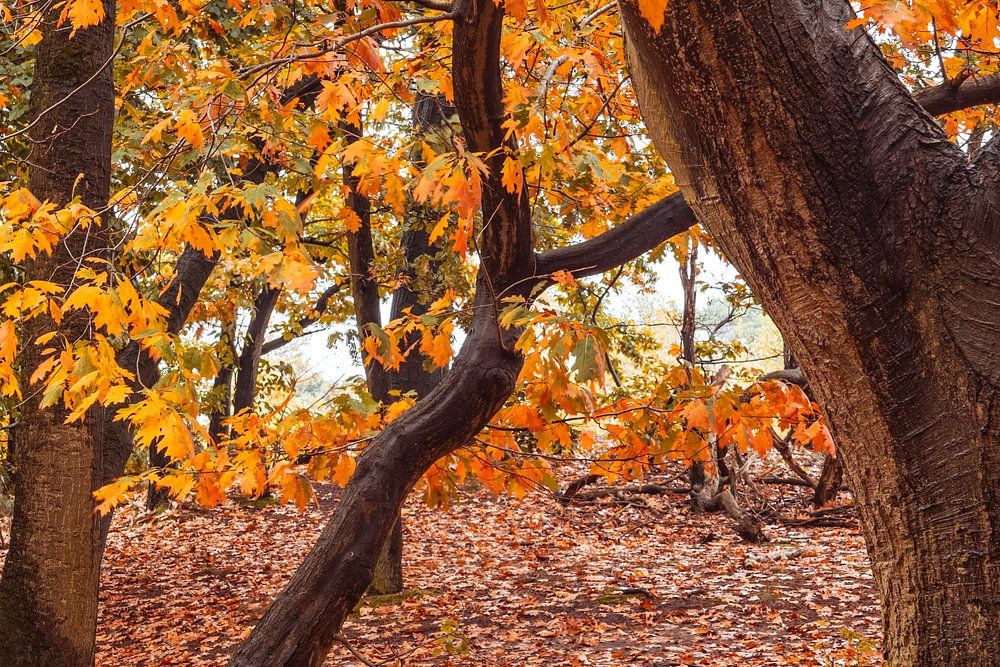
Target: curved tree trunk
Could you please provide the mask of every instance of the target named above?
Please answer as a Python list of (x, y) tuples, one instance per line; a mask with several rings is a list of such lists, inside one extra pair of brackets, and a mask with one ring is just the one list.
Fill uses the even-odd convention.
[[(0, 582), (0, 665), (90, 665), (94, 660), (99, 571), (100, 523), (91, 494), (102, 473), (103, 409), (93, 407), (80, 422), (66, 424), (67, 411), (61, 406), (40, 410), (41, 392), (32, 390), (28, 379), (43, 358), (33, 340), (46, 331), (56, 331), (68, 341), (85, 340), (92, 334), (88, 315), (76, 311), (57, 324), (47, 317), (32, 319), (22, 330), (21, 385), (25, 395), (13, 436), (16, 446), (16, 489), (10, 546)], [(76, 195), (92, 209), (105, 216), (110, 188), (111, 149), (115, 95), (110, 60), (113, 46), (115, 4), (104, 1), (105, 21), (70, 38), (70, 25), (56, 26), (59, 9), (47, 9), (41, 28), (43, 37), (37, 48), (30, 107), (37, 123), (31, 131), (29, 190), (40, 200), (65, 205)], [(94, 221), (90, 228), (72, 230), (53, 250), (52, 254), (23, 263), (25, 280), (47, 280), (69, 288), (82, 257), (105, 258), (109, 247), (107, 225)]]
[(692, 0), (670, 3), (662, 30), (655, 33), (630, 2), (622, 4), (632, 74), (646, 124), (700, 221), (707, 226), (775, 318), (828, 417), (858, 503), (883, 609), (886, 657), (891, 665), (994, 665), (1000, 652), (1000, 438), (1000, 365), (992, 352), (1000, 326), (1000, 263), (997, 170), (1000, 148), (994, 140), (971, 163), (905, 90), (864, 32), (843, 28), (852, 13), (846, 0)]
[[(370, 584), (378, 557), (385, 545), (407, 493), (429, 466), (442, 456), (467, 443), (485, 425), (512, 392), (522, 361), (511, 349), (515, 338), (508, 333), (502, 341), (495, 320), (488, 315), (477, 318), (454, 366), (439, 386), (397, 421), (391, 422), (359, 459), (356, 470), (333, 515), (310, 554), (233, 659), (232, 666), (321, 665), (345, 617)], [(480, 298), (478, 305), (488, 314), (492, 306)]]
[(490, 223), (481, 229), (478, 246), (480, 259), (471, 329), (454, 363), (440, 384), (413, 408), (387, 426), (359, 458), (355, 473), (317, 544), (233, 658), (231, 665), (261, 667), (321, 664), (345, 618), (370, 583), (375, 563), (387, 540), (405, 496), (427, 468), (439, 458), (465, 444), (484, 427), (512, 392), (523, 361), (513, 348), (519, 333), (499, 326), (500, 297), (521, 296), (529, 298), (553, 271), (564, 270), (580, 277), (600, 273), (632, 259), (693, 224), (693, 215), (680, 196), (668, 197), (601, 236), (579, 244), (540, 254), (533, 253), (530, 209), (526, 186), (511, 194), (501, 182), (505, 149), (517, 150), (503, 126), (504, 109), (500, 78), (499, 49), (503, 9), (490, 0), (457, 0), (453, 66), (456, 106), (469, 150), (489, 154), (482, 195), (482, 210), (490, 213)]

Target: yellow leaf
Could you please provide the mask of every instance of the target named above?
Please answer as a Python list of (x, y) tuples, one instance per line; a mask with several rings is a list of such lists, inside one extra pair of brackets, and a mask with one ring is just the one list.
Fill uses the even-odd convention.
[(523, 171), (520, 163), (511, 157), (506, 156), (502, 170), (502, 183), (507, 191), (514, 194), (519, 194), (523, 186)]
[(333, 481), (342, 487), (346, 485), (350, 478), (353, 474), (356, 466), (355, 461), (350, 455), (342, 454), (335, 467), (332, 477)]
[(175, 131), (180, 139), (187, 141), (192, 147), (197, 149), (202, 147), (204, 143), (204, 138), (199, 120), (197, 114), (190, 109), (186, 109), (179, 114), (174, 127)]
[(350, 208), (346, 207), (341, 210), (340, 218), (344, 221), (344, 223), (349, 232), (356, 233), (362, 228), (362, 221), (355, 211)]
[(428, 242), (432, 244), (439, 238), (442, 236), (447, 229), (450, 218), (450, 214), (444, 214), (432, 230), (428, 238)]
[(93, 496), (98, 502), (95, 510), (103, 516), (123, 501), (125, 495), (131, 486), (132, 481), (132, 477), (122, 477), (103, 486), (93, 492)]
[(162, 134), (168, 127), (171, 123), (172, 119), (168, 117), (158, 122), (146, 133), (141, 141), (141, 144), (154, 143), (160, 141)]

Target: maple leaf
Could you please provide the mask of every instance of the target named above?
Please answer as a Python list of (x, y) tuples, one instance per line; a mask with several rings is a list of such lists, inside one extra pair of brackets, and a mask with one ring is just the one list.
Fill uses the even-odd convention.
[(204, 144), (204, 137), (198, 115), (193, 111), (189, 109), (184, 109), (178, 116), (174, 125), (174, 130), (180, 139), (187, 141), (193, 148), (200, 149)]
[(694, 399), (686, 405), (680, 414), (685, 420), (687, 430), (699, 429), (705, 431), (709, 431), (709, 416), (707, 408), (703, 400), (698, 399)]
[(105, 17), (105, 9), (102, 0), (68, 0), (60, 16), (59, 23), (69, 20), (73, 29), (71, 34), (75, 34), (77, 30), (95, 26), (101, 23)]
[(564, 270), (559, 270), (551, 273), (551, 279), (556, 283), (567, 288), (572, 288), (577, 286), (578, 284), (572, 273)]

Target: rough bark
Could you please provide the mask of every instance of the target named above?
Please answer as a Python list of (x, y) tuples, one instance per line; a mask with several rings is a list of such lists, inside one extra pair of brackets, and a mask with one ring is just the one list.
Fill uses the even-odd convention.
[[(66, 424), (67, 410), (61, 407), (40, 410), (41, 392), (31, 391), (28, 379), (42, 359), (41, 348), (31, 343), (42, 333), (55, 330), (68, 341), (87, 340), (92, 334), (88, 315), (75, 311), (58, 324), (43, 316), (28, 322), (22, 332), (23, 348), (20, 359), (25, 397), (13, 437), (16, 443), (16, 489), (10, 545), (0, 582), (0, 665), (89, 665), (94, 661), (99, 565), (100, 522), (94, 511), (92, 491), (101, 474), (103, 409), (91, 408), (82, 421)], [(105, 216), (109, 194), (115, 93), (110, 62), (113, 47), (115, 4), (104, 0), (105, 21), (70, 38), (69, 26), (56, 27), (59, 9), (47, 9), (41, 28), (43, 37), (37, 48), (30, 104), (32, 118), (29, 188), (38, 199), (64, 205), (77, 195), (85, 205)], [(74, 228), (50, 254), (23, 263), (24, 280), (47, 280), (69, 288), (82, 258), (106, 258), (109, 246), (106, 223), (94, 219), (86, 229)]]
[(694, 0), (670, 3), (662, 30), (655, 34), (632, 3), (622, 4), (631, 71), (645, 122), (693, 209), (775, 318), (828, 418), (857, 501), (883, 609), (886, 657), (890, 665), (993, 665), (1000, 650), (1000, 534), (998, 444), (1000, 363), (992, 352), (1000, 325), (1000, 276), (996, 168), (1000, 147), (987, 145), (973, 163), (951, 142), (899, 82), (877, 48), (861, 31), (843, 29), (852, 12), (844, 0)]

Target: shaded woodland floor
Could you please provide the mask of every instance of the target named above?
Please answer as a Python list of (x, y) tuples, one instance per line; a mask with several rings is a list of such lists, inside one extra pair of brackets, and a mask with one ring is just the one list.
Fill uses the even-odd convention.
[[(473, 491), (460, 497), (450, 511), (431, 511), (415, 498), (405, 508), (407, 594), (364, 602), (343, 629), (350, 646), (371, 663), (417, 665), (833, 665), (878, 664), (878, 608), (858, 529), (769, 526), (770, 543), (748, 546), (737, 539), (723, 515), (691, 515), (683, 495), (645, 496), (646, 507), (606, 501), (562, 506), (551, 496), (531, 496), (521, 501)], [(308, 550), (338, 492), (324, 486), (321, 502), (300, 513), (293, 507), (230, 505), (210, 511), (182, 507), (157, 518), (126, 507), (116, 518), (105, 562), (99, 629), (99, 665), (222, 665), (231, 647), (247, 635), (264, 608)], [(784, 487), (774, 493), (785, 514), (805, 507), (800, 488)], [(341, 644), (325, 664), (364, 665)]]

